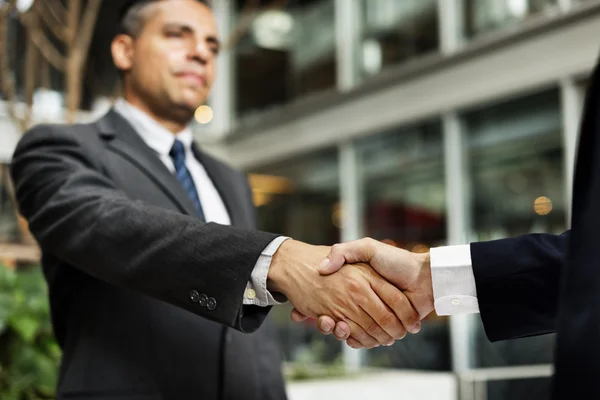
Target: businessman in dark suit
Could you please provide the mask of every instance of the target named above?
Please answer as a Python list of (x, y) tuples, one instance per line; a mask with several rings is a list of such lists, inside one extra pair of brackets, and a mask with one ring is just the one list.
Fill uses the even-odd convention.
[(286, 396), (281, 371), (281, 360), (272, 324), (264, 322), (271, 306), (287, 299), (305, 314), (316, 316), (326, 314), (356, 322), (352, 330), (366, 346), (392, 342), (418, 321), (418, 316), (405, 307), (406, 296), (366, 265), (347, 267), (340, 277), (320, 277), (316, 267), (328, 250), (269, 233), (255, 231), (255, 216), (247, 177), (206, 154), (194, 144), (189, 124), (197, 107), (206, 100), (215, 76), (214, 62), (219, 50), (215, 21), (210, 8), (198, 0), (141, 0), (128, 5), (121, 19), (121, 31), (110, 45), (114, 62), (122, 74), (124, 96), (107, 115), (94, 123), (69, 126), (40, 125), (24, 135), (14, 154), (11, 167), (18, 204), (42, 250), (42, 264), (49, 287), (54, 330), (63, 352), (58, 391), (58, 399), (172, 399), (283, 400)]
[[(369, 262), (379, 273), (404, 290), (415, 309), (424, 317), (435, 309), (439, 315), (451, 315), (463, 313), (480, 313), (487, 336), (492, 341), (504, 340), (556, 332), (555, 371), (553, 382), (553, 398), (557, 400), (582, 398), (595, 399), (600, 398), (600, 256), (599, 248), (600, 202), (600, 65), (598, 63), (590, 81), (582, 121), (575, 180), (573, 191), (572, 229), (560, 235), (535, 234), (467, 245), (435, 248), (428, 254), (415, 254), (368, 239), (334, 246), (321, 271), (324, 275), (334, 273), (346, 262)], [(354, 347), (361, 347), (351, 334), (344, 322), (337, 322), (336, 336)], [(334, 326), (333, 318), (322, 316), (323, 327)], [(304, 319), (302, 313), (294, 311), (293, 316), (296, 320)], [(334, 329), (321, 329), (323, 333), (330, 334)]]

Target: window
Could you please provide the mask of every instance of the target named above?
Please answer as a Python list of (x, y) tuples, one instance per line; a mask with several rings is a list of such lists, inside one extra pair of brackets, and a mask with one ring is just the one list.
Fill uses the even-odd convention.
[(465, 34), (468, 39), (481, 34), (513, 27), (535, 16), (546, 14), (550, 15), (555, 14), (557, 7), (557, 0), (466, 0), (465, 7)]
[[(307, 1), (288, 1), (285, 6), (277, 6), (280, 2), (272, 1), (265, 5), (259, 15), (254, 18), (243, 36), (236, 44), (235, 52), (236, 78), (236, 112), (240, 117), (281, 105), (303, 96), (329, 89), (335, 89), (336, 83), (334, 0), (309, 0)], [(240, 17), (245, 1), (238, 1), (238, 18)]]
[(402, 62), (426, 53), (439, 50), (438, 9), (436, 0), (362, 0), (363, 34), (360, 52), (361, 67), (363, 75), (369, 76), (377, 73), (384, 67)]
[[(363, 220), (365, 235), (416, 252), (426, 252), (430, 247), (444, 245), (446, 241), (446, 210), (444, 167), (441, 127), (438, 122), (420, 124), (411, 128), (396, 129), (357, 141), (357, 147), (364, 207)], [(451, 370), (448, 319), (432, 314), (423, 321), (421, 333), (417, 335), (409, 335), (403, 340), (390, 347), (381, 347), (369, 350), (368, 365), (376, 367), (433, 370)]]
[[(547, 91), (467, 114), (464, 119), (468, 143), (469, 171), (472, 189), (471, 210), (473, 241), (491, 240), (531, 233), (562, 233), (566, 228), (566, 199), (564, 175), (564, 165), (559, 95), (558, 90)], [(551, 363), (553, 354), (554, 334), (495, 343), (490, 343), (486, 336), (480, 319), (476, 317), (475, 346), (475, 367), (492, 367)], [(548, 379), (536, 379), (520, 382), (513, 381), (494, 383), (494, 391), (503, 399), (501, 393), (510, 393), (512, 398), (545, 398), (550, 396)]]

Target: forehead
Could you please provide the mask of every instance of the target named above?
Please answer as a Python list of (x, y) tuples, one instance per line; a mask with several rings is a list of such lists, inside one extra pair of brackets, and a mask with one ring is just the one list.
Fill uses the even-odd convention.
[(188, 26), (198, 32), (214, 35), (218, 32), (215, 19), (211, 9), (197, 0), (164, 0), (154, 4), (146, 22), (147, 28), (153, 29), (159, 29), (165, 25), (172, 24)]

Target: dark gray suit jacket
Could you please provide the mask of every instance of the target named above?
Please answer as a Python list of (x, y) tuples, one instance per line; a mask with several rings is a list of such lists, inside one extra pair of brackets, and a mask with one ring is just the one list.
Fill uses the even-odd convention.
[(280, 400), (285, 398), (279, 351), (272, 324), (264, 322), (269, 309), (242, 305), (244, 290), (261, 252), (277, 235), (255, 231), (255, 214), (246, 177), (195, 148), (194, 152), (209, 174), (227, 207), (233, 227), (203, 223), (195, 217), (194, 207), (176, 179), (127, 122), (116, 111), (111, 111), (96, 123), (71, 126), (39, 126), (24, 135), (14, 154), (11, 170), (20, 209), (42, 249), (44, 272), (49, 285), (52, 316), (56, 337), (64, 352), (58, 391), (60, 399), (209, 399)]

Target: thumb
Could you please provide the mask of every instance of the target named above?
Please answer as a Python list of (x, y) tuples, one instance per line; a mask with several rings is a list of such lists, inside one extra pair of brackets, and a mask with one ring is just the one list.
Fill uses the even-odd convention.
[(344, 250), (339, 248), (341, 245), (334, 245), (331, 249), (327, 257), (322, 262), (319, 266), (318, 270), (321, 275), (329, 275), (334, 273), (338, 271), (346, 263), (346, 259), (344, 254)]
[(374, 249), (376, 241), (372, 239), (367, 238), (341, 244), (337, 244), (332, 247), (327, 257), (320, 265), (318, 269), (321, 275), (329, 275), (336, 272), (345, 264), (359, 263), (360, 262), (370, 263), (374, 253)]

